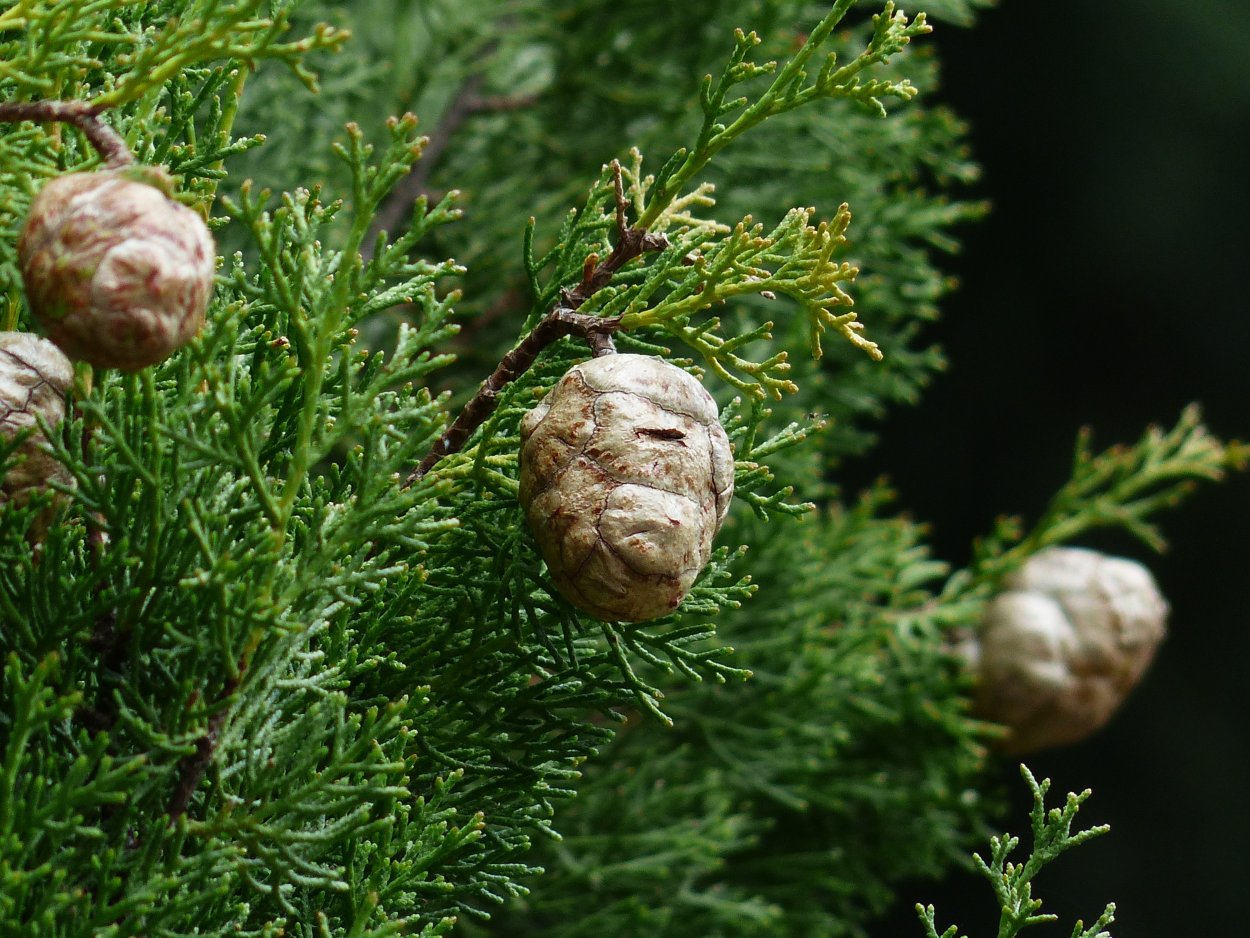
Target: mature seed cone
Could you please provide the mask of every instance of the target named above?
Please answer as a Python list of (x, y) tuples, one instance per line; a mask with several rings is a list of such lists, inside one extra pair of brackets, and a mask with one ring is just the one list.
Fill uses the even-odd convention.
[(520, 500), (542, 556), (558, 589), (571, 603), (602, 620), (648, 621), (677, 608), (710, 558), (713, 539), (727, 514), (733, 491), (734, 460), (713, 399), (693, 376), (660, 358), (630, 354), (609, 354), (574, 366), (521, 424)]
[[(48, 451), (46, 439), (39, 427), (38, 416), (51, 428), (59, 427), (65, 416), (65, 397), (74, 376), (71, 363), (56, 345), (35, 335), (18, 332), (0, 332), (0, 444), (6, 449), (19, 440), (8, 459), (0, 485), (0, 509), (8, 501), (24, 505), (33, 493), (47, 489), (51, 480), (70, 486), (74, 478)], [(31, 537), (40, 539), (48, 521), (46, 515), (32, 527)]]
[(960, 647), (977, 676), (975, 706), (980, 716), (1006, 725), (1011, 731), (1001, 747), (1009, 753), (1021, 753), (1079, 741), (1103, 726), (1142, 677), (1166, 631), (1167, 605), (1148, 570), (1134, 561), (1077, 548), (1052, 548), (1036, 554), (1018, 571), (1004, 580), (1003, 589), (988, 605), (978, 636)]
[(195, 212), (169, 198), (169, 179), (158, 169), (147, 167), (64, 175), (48, 181), (33, 202), (18, 245), (21, 269), (30, 307), (45, 333), (72, 357), (98, 366), (133, 371), (163, 360), (198, 332), (211, 293), (215, 261), (215, 246), (205, 224)]

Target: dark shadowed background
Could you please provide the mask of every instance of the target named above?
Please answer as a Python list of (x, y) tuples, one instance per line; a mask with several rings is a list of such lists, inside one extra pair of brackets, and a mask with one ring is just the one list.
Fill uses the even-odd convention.
[[(934, 539), (945, 559), (963, 562), (971, 538), (988, 530), (996, 513), (1021, 513), (1032, 520), (1065, 478), (1074, 434), (1083, 423), (1095, 428), (1095, 445), (1132, 440), (1151, 422), (1171, 423), (1188, 402), (1200, 401), (1212, 430), (1225, 437), (1250, 438), (1250, 319), (1245, 291), (1250, 196), (1250, 11), (1236, 0), (1126, 0), (1108, 5), (1079, 0), (1007, 0), (968, 32), (945, 26), (935, 34), (947, 72), (942, 96), (973, 123), (973, 144), (986, 172), (978, 191), (995, 205), (987, 221), (964, 232), (966, 250), (954, 264), (963, 288), (946, 302), (938, 333), (952, 363), (916, 408), (894, 414), (862, 478), (888, 469), (906, 508), (934, 525)], [(1068, 936), (1077, 916), (1091, 922), (1109, 899), (1118, 903), (1116, 938), (1245, 934), (1244, 894), (1250, 875), (1250, 732), (1250, 477), (1202, 488), (1183, 508), (1162, 520), (1172, 550), (1160, 558), (1125, 537), (1085, 542), (1149, 562), (1172, 606), (1171, 634), (1152, 670), (1111, 727), (1083, 745), (1027, 757), (1037, 776), (1051, 776), (1056, 792), (1094, 788), (1082, 819), (1112, 824), (1112, 833), (1067, 855), (1041, 875), (1035, 891), (1062, 920), (1029, 933)], [(917, 883), (875, 935), (920, 935), (911, 904), (933, 900), (943, 925), (956, 921), (974, 938), (997, 931), (988, 886), (968, 872), (939, 886)], [(1028, 801), (1013, 764), (1003, 761), (1002, 782), (1014, 794), (1009, 829), (1023, 833)]]

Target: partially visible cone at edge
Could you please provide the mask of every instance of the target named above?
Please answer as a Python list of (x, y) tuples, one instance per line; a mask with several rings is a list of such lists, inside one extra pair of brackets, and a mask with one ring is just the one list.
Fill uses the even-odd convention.
[[(0, 480), (0, 511), (6, 503), (25, 505), (33, 494), (53, 488), (53, 482), (72, 488), (74, 478), (51, 452), (39, 421), (51, 428), (57, 428), (65, 418), (65, 397), (73, 379), (73, 365), (54, 343), (32, 334), (17, 332), (0, 332), (0, 440), (7, 448), (16, 441), (16, 446), (5, 461), (4, 475)], [(52, 511), (43, 512), (28, 531), (28, 538), (37, 541), (43, 539)]]

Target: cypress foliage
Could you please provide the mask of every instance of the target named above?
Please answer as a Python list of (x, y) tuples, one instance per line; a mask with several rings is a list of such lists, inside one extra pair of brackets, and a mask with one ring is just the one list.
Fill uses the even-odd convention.
[[(165, 166), (183, 200), (211, 223), (222, 257), (204, 331), (173, 357), (134, 374), (79, 366), (66, 423), (48, 442), (73, 479), (0, 510), (0, 933), (43, 936), (210, 935), (859, 935), (900, 882), (957, 865), (995, 814), (984, 771), (994, 729), (973, 719), (951, 638), (974, 628), (998, 581), (1039, 550), (1115, 524), (1158, 546), (1154, 512), (1241, 459), (1187, 411), (1174, 428), (1099, 454), (1079, 440), (1071, 479), (1033, 527), (1004, 521), (962, 571), (935, 560), (884, 484), (856, 496), (837, 490), (838, 462), (872, 445), (873, 420), (892, 404), (914, 400), (942, 359), (923, 332), (949, 285), (939, 265), (958, 228), (984, 211), (959, 191), (976, 176), (957, 117), (916, 95), (937, 82), (926, 17), (851, 1), (735, 0), (711, 5), (595, 0), (387, 0), (366, 4), (191, 0), (30, 0), (0, 11), (0, 105), (49, 99), (92, 102), (141, 163)], [(667, 356), (704, 379), (735, 449), (737, 499), (710, 565), (676, 613), (644, 624), (598, 622), (576, 611), (553, 587), (516, 503), (518, 422), (589, 348), (570, 336), (547, 345), (455, 452), (413, 474), (501, 357), (571, 296), (582, 315), (619, 320), (619, 349)], [(44, 180), (101, 164), (92, 143), (71, 124), (0, 123), (0, 280), (5, 330), (33, 329), (15, 256), (21, 220)], [(1026, 776), (1036, 795), (1034, 863), (995, 898), (1020, 908), (1035, 869), (1067, 846), (1078, 798), (1055, 817), (1041, 808), (1045, 787)], [(938, 0), (928, 10), (937, 21), (970, 24), (980, 1)], [(983, 866), (1001, 880), (1006, 840)], [(642, 230), (652, 237), (626, 258), (620, 246)], [(938, 934), (932, 909), (916, 931)]]

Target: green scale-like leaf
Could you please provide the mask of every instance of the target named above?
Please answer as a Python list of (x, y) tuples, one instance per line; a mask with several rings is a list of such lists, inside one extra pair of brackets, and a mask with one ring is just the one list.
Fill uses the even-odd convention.
[[(0, 933), (65, 936), (508, 934), (851, 935), (888, 902), (895, 883), (952, 866), (992, 806), (979, 795), (986, 729), (965, 716), (965, 679), (946, 649), (950, 630), (973, 628), (994, 583), (1036, 550), (1097, 524), (1121, 524), (1153, 541), (1150, 517), (1192, 479), (1214, 477), (1237, 457), (1186, 416), (1177, 430), (1099, 458), (1080, 449), (1072, 480), (1032, 536), (989, 540), (972, 569), (952, 575), (926, 551), (923, 527), (891, 516), (884, 488), (844, 506), (829, 480), (834, 461), (867, 445), (866, 419), (915, 394), (941, 358), (921, 332), (947, 285), (934, 260), (978, 208), (938, 193), (974, 178), (957, 120), (914, 99), (935, 80), (933, 61), (908, 47), (927, 31), (925, 17), (792, 2), (684, 5), (595, 1), (366, 4), (30, 0), (0, 11), (0, 101), (92, 99), (143, 163), (161, 163), (179, 177), (179, 195), (209, 218), (225, 255), (204, 331), (169, 361), (133, 376), (81, 369), (64, 428), (42, 427), (75, 484), (0, 511)], [(622, 225), (643, 225), (670, 245), (629, 262), (581, 306), (584, 314), (621, 317), (620, 350), (668, 356), (707, 381), (735, 450), (737, 501), (708, 568), (675, 614), (645, 624), (597, 623), (576, 612), (553, 586), (515, 501), (520, 420), (588, 349), (570, 338), (546, 348), (457, 452), (403, 484), (489, 369), (618, 246)], [(40, 181), (100, 162), (76, 129), (5, 123), (0, 126), (0, 280), (8, 329), (29, 324), (14, 253), (20, 222)], [(978, 3), (941, 2), (935, 11), (965, 19)], [(41, 545), (27, 537), (46, 509), (54, 521)], [(624, 216), (619, 218), (612, 159), (620, 160)]]

